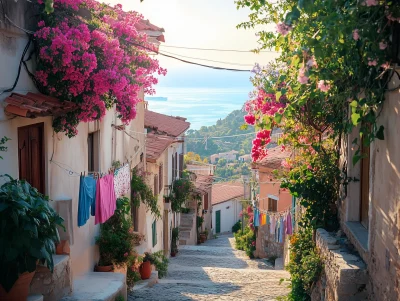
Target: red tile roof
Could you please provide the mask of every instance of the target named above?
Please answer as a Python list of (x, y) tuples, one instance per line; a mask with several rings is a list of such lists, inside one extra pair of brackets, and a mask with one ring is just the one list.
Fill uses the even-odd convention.
[(145, 114), (144, 123), (146, 128), (150, 128), (156, 131), (161, 134), (165, 134), (170, 136), (177, 137), (183, 134), (190, 127), (190, 123), (186, 121), (186, 118), (170, 116), (154, 112), (149, 110), (145, 110)]
[(61, 101), (55, 98), (38, 93), (32, 93), (30, 92), (25, 95), (13, 93), (4, 100), (7, 105), (5, 108), (5, 112), (19, 116), (33, 118), (41, 116), (56, 116), (64, 114), (75, 109), (76, 109), (76, 104), (68, 101)]
[(196, 192), (200, 194), (201, 195), (203, 195), (209, 192), (211, 188), (211, 184), (212, 184), (214, 180), (213, 176), (199, 175), (197, 173), (196, 178), (196, 179), (194, 183)]
[(244, 195), (244, 187), (243, 183), (237, 182), (235, 183), (229, 182), (225, 183), (220, 183), (213, 185), (212, 190), (212, 204), (214, 205), (237, 198), (241, 199)]
[[(148, 20), (140, 20), (135, 26), (138, 31), (143, 31), (160, 32), (165, 32), (165, 30), (153, 24)], [(163, 34), (156, 34), (156, 40), (160, 41), (161, 42), (165, 42), (165, 38)]]
[(151, 133), (147, 135), (146, 140), (146, 161), (153, 163), (155, 163), (157, 159), (161, 156), (165, 149), (167, 149), (169, 145), (176, 141), (174, 138), (166, 136), (156, 135)]
[(268, 151), (267, 156), (261, 160), (262, 161), (256, 163), (256, 165), (265, 167), (273, 169), (278, 169), (282, 166), (281, 165), (282, 160), (286, 159), (290, 157), (291, 157), (292, 152), (291, 150), (287, 150), (283, 151), (282, 150), (280, 146), (278, 146), (267, 150)]

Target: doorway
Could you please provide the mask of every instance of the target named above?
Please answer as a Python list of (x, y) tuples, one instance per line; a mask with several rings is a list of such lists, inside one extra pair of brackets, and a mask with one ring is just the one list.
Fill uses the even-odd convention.
[(216, 233), (220, 233), (221, 231), (221, 210), (217, 210), (219, 211), (216, 211)]
[(41, 193), (45, 194), (45, 179), (44, 144), (44, 123), (40, 123), (18, 128), (18, 147), (19, 179), (27, 181)]

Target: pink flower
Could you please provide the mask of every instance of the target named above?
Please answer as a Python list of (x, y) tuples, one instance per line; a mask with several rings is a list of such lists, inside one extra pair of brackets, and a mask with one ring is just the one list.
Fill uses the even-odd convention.
[(277, 24), (276, 25), (276, 31), (280, 34), (284, 36), (286, 36), (292, 28), (292, 27), (281, 22)]
[(128, 252), (126, 252), (126, 254), (125, 252), (123, 256), (126, 257), (128, 256)]
[(307, 84), (309, 79), (309, 77), (302, 75), (304, 76), (299, 75), (297, 79), (299, 83), (303, 84)]
[(320, 80), (317, 84), (317, 88), (323, 92), (328, 92), (330, 90), (331, 86), (330, 84), (323, 80)]
[(374, 60), (370, 58), (368, 58), (368, 66), (376, 66), (377, 64), (377, 60)]
[(358, 39), (359, 41), (360, 36), (359, 35), (359, 31), (360, 30), (357, 29), (353, 30), (353, 39), (357, 41)]
[(365, 0), (364, 6), (365, 5), (369, 7), (370, 6), (374, 6), (378, 5), (378, 1), (376, 0)]
[(45, 22), (43, 20), (38, 22), (38, 27), (44, 27), (45, 26)]
[(255, 240), (254, 242), (253, 240), (251, 243), (252, 246), (255, 246), (256, 244)]
[(290, 169), (292, 167), (290, 163), (289, 161), (288, 163), (288, 161), (284, 159), (283, 161), (282, 159), (281, 166), (284, 168)]
[(385, 63), (380, 66), (385, 69), (385, 70), (390, 68), (390, 63), (388, 62)]
[(254, 115), (250, 114), (248, 114), (244, 116), (244, 119), (246, 123), (250, 125), (254, 125), (256, 120)]
[(387, 48), (387, 43), (386, 43), (383, 41), (379, 43), (379, 47), (382, 51), (383, 50)]
[(306, 62), (307, 67), (311, 68), (313, 67), (318, 68), (318, 65), (316, 61), (314, 56), (312, 56), (307, 62), (307, 64)]

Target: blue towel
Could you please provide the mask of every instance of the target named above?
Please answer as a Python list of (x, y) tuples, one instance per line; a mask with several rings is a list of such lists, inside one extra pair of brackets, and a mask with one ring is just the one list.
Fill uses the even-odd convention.
[(93, 217), (95, 214), (95, 210), (96, 188), (96, 180), (91, 176), (86, 177), (80, 177), (79, 201), (78, 206), (78, 227), (85, 225), (91, 214)]
[(259, 211), (256, 207), (254, 210), (253, 226), (254, 225), (256, 227), (258, 227), (260, 225), (259, 216)]

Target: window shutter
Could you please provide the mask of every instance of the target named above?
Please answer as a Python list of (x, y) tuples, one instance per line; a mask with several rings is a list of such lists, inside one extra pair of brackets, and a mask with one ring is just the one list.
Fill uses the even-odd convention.
[(182, 152), (180, 155), (179, 153), (179, 177), (182, 178), (183, 174), (183, 170), (184, 156)]
[(163, 187), (163, 165), (162, 163), (159, 167), (159, 191), (160, 193)]
[(159, 182), (158, 180), (158, 176), (156, 173), (154, 176), (154, 195), (158, 195), (159, 191), (158, 193)]
[(156, 219), (152, 224), (152, 245), (154, 248), (157, 243), (157, 228)]
[(173, 153), (172, 156), (172, 161), (171, 165), (172, 169), (172, 180), (175, 180), (174, 175), (175, 174), (174, 163), (175, 161)]
[(175, 156), (175, 179), (178, 175), (178, 163), (177, 159), (178, 161), (178, 155), (176, 151)]
[(204, 196), (204, 210), (208, 210), (209, 205), (208, 202), (209, 204), (208, 194), (207, 192)]

